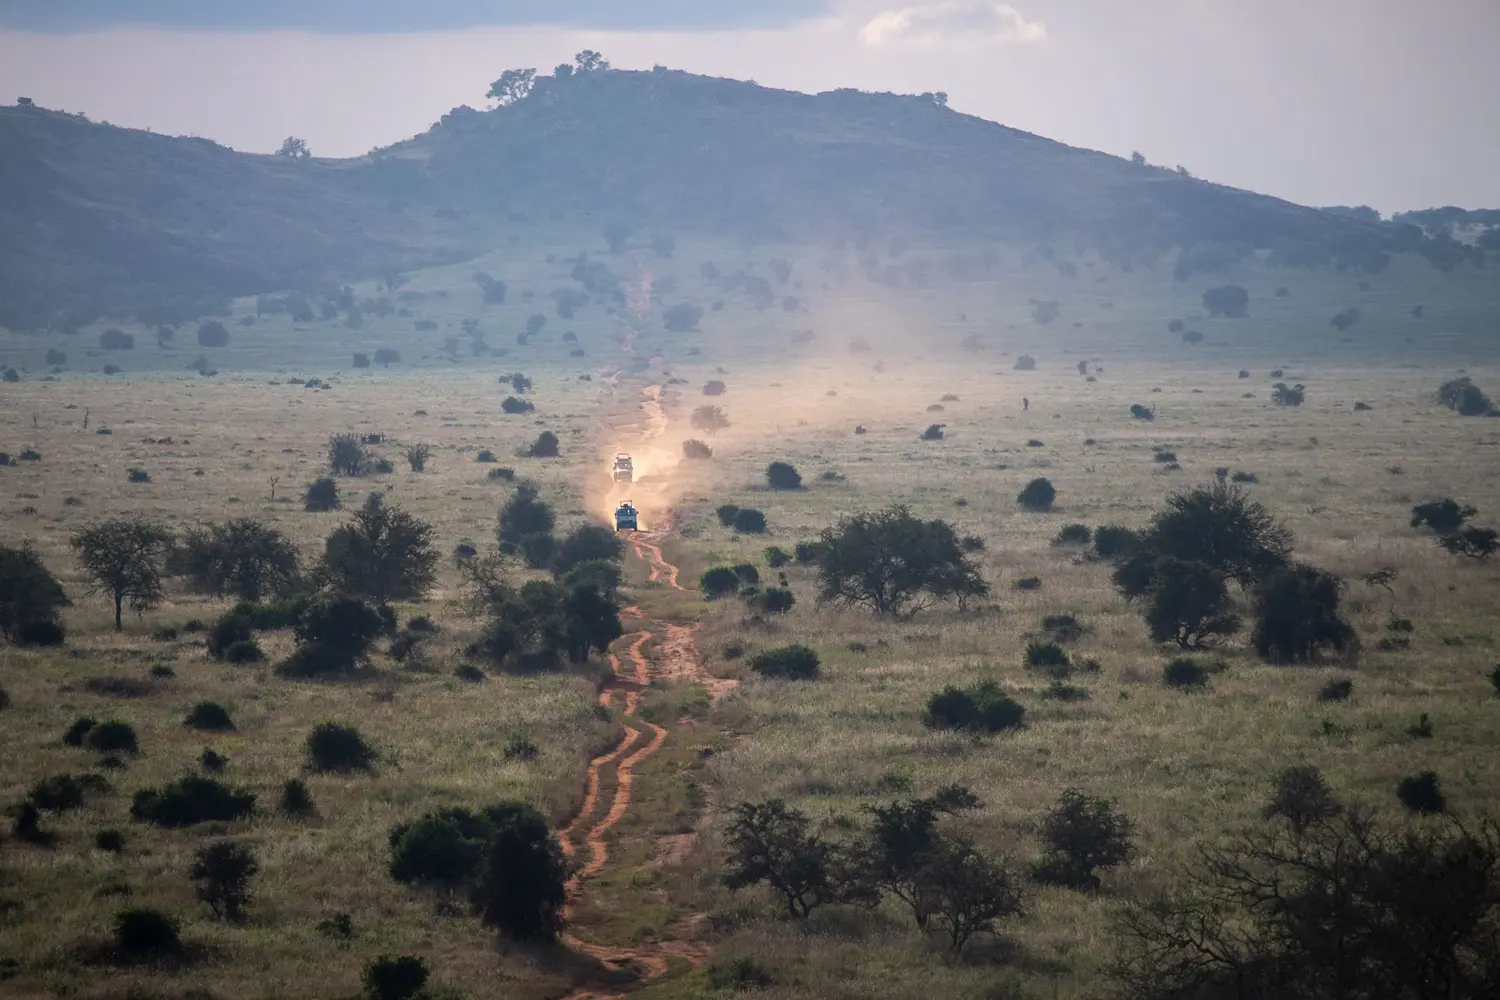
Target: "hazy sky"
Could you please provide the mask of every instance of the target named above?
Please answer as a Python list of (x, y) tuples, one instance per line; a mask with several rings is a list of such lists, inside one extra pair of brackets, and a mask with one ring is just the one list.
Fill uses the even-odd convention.
[(1368, 203), (1387, 212), (1443, 204), (1500, 208), (1500, 0), (895, 0), (16, 0), (0, 0), (0, 101), (20, 96), (117, 124), (205, 136), (242, 150), (271, 151), (289, 134), (307, 137), (316, 155), (353, 155), (416, 134), (456, 104), (483, 107), (489, 83), (506, 67), (551, 67), (584, 47), (600, 50), (619, 68), (647, 68), (656, 64), (792, 89), (946, 90), (953, 108), (1070, 143), (1189, 169), (1201, 177), (1313, 204)]

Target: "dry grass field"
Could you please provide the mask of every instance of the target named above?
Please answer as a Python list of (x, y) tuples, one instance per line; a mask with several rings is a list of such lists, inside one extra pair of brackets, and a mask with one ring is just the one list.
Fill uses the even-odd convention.
[[(306, 338), (283, 316), (235, 332), (211, 379), (179, 371), (194, 348), (137, 347), (122, 376), (40, 375), (39, 342), (0, 344), (27, 377), (0, 390), (0, 450), (34, 447), (42, 460), (0, 468), (1, 541), (32, 543), (73, 596), (63, 651), (1, 649), (0, 804), (18, 803), (41, 777), (93, 769), (93, 756), (60, 740), (78, 715), (134, 724), (143, 748), (84, 809), (46, 820), (53, 847), (0, 841), (0, 995), (318, 997), (355, 995), (362, 966), (380, 953), (424, 955), (439, 985), (472, 997), (561, 997), (589, 977), (590, 958), (495, 944), (494, 934), (386, 877), (389, 828), (434, 807), (527, 799), (562, 827), (582, 802), (588, 760), (615, 745), (627, 720), (596, 700), (603, 667), (469, 683), (453, 676), (478, 625), (457, 609), (459, 576), (447, 560), (432, 598), (399, 612), (433, 616), (443, 631), (415, 666), (379, 658), (371, 680), (304, 684), (206, 658), (199, 635), (155, 638), (158, 629), (213, 618), (228, 606), (181, 591), (113, 635), (105, 598), (88, 596), (67, 538), (95, 517), (144, 512), (182, 530), (200, 521), (252, 515), (289, 534), (309, 561), (346, 514), (303, 512), (301, 491), (325, 470), (324, 444), (333, 432), (381, 433), (396, 472), (341, 482), (347, 509), (373, 490), (434, 524), (442, 552), (465, 540), (487, 550), (509, 484), (486, 479), (496, 464), (538, 481), (566, 524), (604, 518), (621, 493), (606, 481), (609, 455), (631, 450), (643, 475), (632, 496), (687, 589), (707, 567), (751, 562), (772, 579), (762, 549), (810, 540), (843, 515), (899, 502), (985, 540), (979, 561), (993, 594), (966, 611), (941, 606), (898, 621), (818, 607), (812, 570), (787, 567), (796, 609), (767, 623), (736, 600), (709, 602), (670, 589), (632, 555), (626, 631), (654, 630), (644, 654), (664, 663), (665, 624), (699, 624), (694, 640), (709, 673), (741, 684), (718, 698), (682, 679), (650, 684), (637, 712), (671, 733), (635, 774), (633, 802), (611, 832), (611, 863), (581, 889), (571, 933), (609, 948), (688, 939), (651, 977), (619, 986), (646, 998), (716, 996), (708, 969), (750, 955), (774, 977), (764, 997), (1088, 997), (1114, 950), (1112, 920), (1124, 902), (1168, 885), (1196, 846), (1255, 822), (1276, 769), (1315, 763), (1339, 793), (1394, 815), (1399, 778), (1434, 769), (1460, 816), (1500, 815), (1500, 769), (1494, 758), (1497, 564), (1454, 558), (1407, 524), (1413, 504), (1452, 495), (1500, 521), (1500, 421), (1459, 417), (1433, 402), (1434, 389), (1461, 368), (1493, 392), (1493, 279), (1393, 269), (1364, 294), (1343, 276), (1249, 272), (1250, 320), (1194, 320), (1202, 282), (1143, 277), (1115, 296), (1055, 274), (897, 294), (824, 283), (810, 257), (804, 311), (710, 310), (699, 333), (659, 334), (658, 303), (578, 320), (584, 359), (568, 358), (554, 317), (539, 344), (509, 346), (507, 356), (441, 361), (435, 345), (479, 305), (466, 268), (415, 274), (410, 287), (447, 297), (412, 307), (441, 326), (414, 344), (408, 318)], [(722, 821), (733, 803), (781, 796), (838, 832), (867, 805), (928, 793), (953, 781), (968, 785), (985, 804), (959, 822), (986, 849), (1024, 866), (1039, 855), (1036, 822), (1067, 786), (1114, 798), (1136, 826), (1136, 855), (1093, 895), (1029, 886), (1025, 914), (954, 960), (893, 909), (828, 908), (794, 926), (761, 891), (722, 888)], [(1108, 565), (1052, 540), (1065, 523), (1143, 525), (1170, 491), (1209, 482), (1219, 467), (1256, 476), (1249, 490), (1294, 532), (1296, 557), (1341, 575), (1360, 651), (1316, 668), (1261, 665), (1239, 637), (1214, 654), (1224, 666), (1201, 692), (1168, 689), (1139, 613), (1110, 586)], [(209, 745), (229, 758), (225, 780), (260, 797), (255, 819), (216, 830), (162, 831), (128, 821), (130, 794), (189, 772)], [(304, 772), (303, 737), (325, 719), (356, 724), (382, 751), (373, 776), (307, 778), (319, 815), (292, 822), (272, 809), (283, 781)], [(244, 926), (212, 921), (185, 876), (194, 847), (219, 831), (251, 842), (264, 867)], [(979, 740), (927, 730), (921, 716), (932, 692), (992, 678), (1027, 708), (1025, 729)], [(193, 960), (173, 969), (112, 965), (104, 950), (112, 915), (128, 901), (182, 914)], [(1071, 649), (1102, 667), (1073, 679), (1087, 699), (1056, 702), (1021, 656), (1045, 615), (1068, 612), (1088, 627)], [(797, 641), (820, 652), (824, 676), (813, 682), (764, 681), (745, 666), (749, 653)], [(730, 417), (708, 462), (679, 461), (692, 409), (712, 401)], [(534, 377), (535, 414), (503, 415), (497, 374), (519, 369)], [(208, 736), (181, 724), (201, 699), (229, 707), (238, 731)], [(767, 535), (735, 535), (713, 513), (724, 502), (765, 511)], [(1362, 293), (1369, 331), (1351, 345), (1326, 323)], [(530, 258), (503, 273), (544, 299), (558, 274)], [(408, 359), (388, 370), (330, 373), (383, 343)], [(1057, 486), (1053, 511), (1022, 511), (1016, 492), (1035, 475)], [(773, 459), (795, 463), (808, 488), (772, 493), (763, 471)], [(1308, 387), (1303, 407), (1272, 405), (1270, 368)], [(562, 437), (559, 460), (514, 457), (544, 427)], [(1027, 298), (1065, 295), (1063, 323), (1032, 324)], [(1380, 649), (1393, 611), (1415, 623), (1408, 649)], [(512, 302), (484, 322), (511, 331), (542, 306)], [(1203, 325), (1207, 340), (1190, 349), (1164, 327), (1176, 315)], [(408, 472), (401, 451), (415, 441), (435, 447), (428, 472)], [(714, 293), (683, 263), (680, 297), (708, 302)], [(1317, 692), (1335, 677), (1354, 681), (1350, 700), (1323, 704)], [(654, 427), (640, 404), (660, 385), (667, 427)], [(354, 937), (333, 940), (317, 924), (347, 912)], [(101, 828), (125, 832), (121, 855), (92, 848)], [(515, 735), (541, 749), (532, 763), (505, 758)], [(1360, 579), (1385, 566), (1397, 570), (1393, 595)], [(733, 249), (708, 245), (677, 256), (727, 260)], [(272, 663), (292, 648), (289, 634), (264, 639)], [(800, 352), (786, 338), (814, 326), (819, 338)], [(1153, 422), (1131, 420), (1132, 402), (1157, 407)], [(289, 382), (296, 375), (331, 379), (327, 391)], [(1021, 352), (1037, 355), (1037, 371), (1014, 370)], [(710, 378), (728, 385), (711, 401), (699, 389)], [(667, 265), (635, 258), (649, 282)], [(1420, 329), (1406, 313), (1418, 301), (1429, 305)], [(918, 440), (931, 423), (945, 425), (942, 441)], [(1406, 732), (1426, 712), (1430, 738)]]

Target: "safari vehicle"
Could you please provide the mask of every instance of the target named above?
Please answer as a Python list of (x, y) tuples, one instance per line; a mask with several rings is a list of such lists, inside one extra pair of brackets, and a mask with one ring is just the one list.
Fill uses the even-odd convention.
[(615, 521), (617, 530), (638, 530), (638, 513), (628, 500), (620, 504), (615, 513)]
[(614, 482), (623, 482), (628, 483), (633, 482), (633, 464), (630, 455), (621, 453), (615, 457), (612, 469), (612, 474)]

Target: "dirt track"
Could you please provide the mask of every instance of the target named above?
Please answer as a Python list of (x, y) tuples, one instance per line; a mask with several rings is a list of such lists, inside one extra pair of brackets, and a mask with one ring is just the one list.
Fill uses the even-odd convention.
[[(563, 852), (578, 863), (567, 887), (569, 917), (590, 880), (604, 871), (610, 862), (609, 835), (631, 809), (637, 768), (659, 749), (671, 735), (667, 728), (636, 718), (641, 692), (654, 681), (699, 684), (716, 699), (736, 683), (710, 676), (704, 668), (693, 639), (699, 626), (651, 620), (635, 606), (624, 608), (624, 617), (638, 619), (643, 626), (616, 642), (616, 650), (624, 645), (623, 662), (616, 652), (609, 653), (614, 675), (600, 688), (599, 703), (609, 709), (619, 708), (625, 721), (620, 743), (588, 764), (585, 797), (577, 815), (558, 834)], [(697, 965), (708, 949), (698, 942), (680, 940), (651, 943), (632, 948), (616, 948), (588, 943), (570, 933), (563, 937), (568, 946), (593, 957), (613, 972), (635, 973), (631, 985), (586, 986), (569, 993), (564, 1000), (605, 1000), (621, 997), (668, 972), (668, 957), (678, 957)], [(677, 567), (664, 560), (659, 540), (671, 529), (669, 520), (663, 527), (631, 537), (632, 550), (648, 566), (648, 580), (680, 590)], [(659, 435), (667, 428), (660, 385), (645, 390), (645, 441)], [(680, 835), (668, 838), (674, 843), (659, 845), (665, 855), (680, 855), (685, 847)], [(644, 648), (660, 635), (654, 660)]]

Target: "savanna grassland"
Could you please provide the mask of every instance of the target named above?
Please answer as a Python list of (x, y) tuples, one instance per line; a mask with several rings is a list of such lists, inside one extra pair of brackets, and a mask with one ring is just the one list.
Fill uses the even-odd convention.
[[(1490, 270), (1440, 271), (1401, 256), (1378, 276), (1268, 268), (1257, 258), (1177, 281), (1166, 264), (1126, 273), (1087, 254), (1004, 251), (972, 282), (937, 273), (947, 249), (917, 246), (866, 251), (904, 270), (895, 285), (867, 280), (854, 250), (679, 240), (670, 253), (605, 253), (596, 235), (518, 232), (515, 244), (473, 263), (409, 273), (395, 289), (356, 285), (361, 318), (296, 323), (272, 302), (236, 301), (226, 347), (199, 347), (188, 324), (162, 349), (149, 326), (97, 323), (69, 336), (5, 335), (0, 356), (21, 378), (0, 386), (0, 450), (41, 456), (0, 469), (4, 544), (31, 543), (73, 598), (61, 651), (1, 647), (0, 802), (17, 804), (46, 775), (99, 771), (111, 789), (45, 822), (54, 844), (0, 843), (0, 992), (41, 996), (351, 996), (377, 954), (421, 954), (439, 986), (470, 996), (559, 997), (578, 987), (658, 997), (730, 995), (722, 969), (752, 958), (767, 997), (1087, 997), (1101, 989), (1124, 905), (1170, 887), (1197, 847), (1257, 823), (1275, 771), (1315, 764), (1338, 795), (1399, 819), (1398, 780), (1433, 769), (1459, 816), (1500, 815), (1500, 771), (1494, 762), (1497, 565), (1452, 556), (1408, 523), (1413, 504), (1452, 495), (1496, 523), (1498, 421), (1460, 416), (1436, 403), (1436, 387), (1461, 371), (1493, 392), (1499, 289)], [(493, 548), (496, 512), (516, 486), (488, 476), (499, 465), (537, 482), (565, 525), (601, 520), (626, 496), (689, 590), (709, 567), (748, 563), (773, 580), (763, 549), (811, 540), (843, 516), (899, 503), (976, 538), (989, 597), (893, 619), (819, 606), (813, 568), (784, 568), (797, 605), (786, 615), (756, 615), (735, 597), (711, 602), (652, 581), (638, 553), (627, 558), (626, 631), (654, 630), (643, 653), (664, 663), (665, 624), (690, 625), (705, 668), (733, 690), (666, 679), (644, 689), (638, 714), (670, 729), (662, 748), (640, 764), (604, 870), (581, 888), (570, 933), (616, 949), (675, 940), (663, 970), (609, 969), (571, 949), (503, 944), (459, 908), (386, 877), (390, 827), (436, 807), (524, 799), (562, 827), (584, 799), (586, 767), (635, 723), (596, 701), (604, 662), (526, 677), (490, 670), (482, 683), (454, 676), (478, 627), (459, 607), (460, 574), (446, 559), (430, 597), (398, 612), (432, 617), (442, 631), (404, 664), (381, 653), (359, 681), (294, 682), (271, 670), (293, 647), (288, 631), (262, 634), (268, 662), (236, 666), (210, 660), (189, 620), (211, 621), (229, 606), (170, 586), (167, 601), (113, 633), (106, 599), (90, 595), (67, 539), (97, 517), (142, 513), (184, 530), (196, 522), (253, 516), (287, 533), (308, 562), (369, 491), (435, 525), (439, 548)], [(984, 803), (951, 822), (1021, 872), (1040, 854), (1036, 825), (1066, 787), (1110, 798), (1134, 822), (1134, 855), (1090, 893), (1027, 883), (1024, 910), (955, 959), (896, 907), (826, 906), (799, 923), (758, 887), (732, 893), (722, 885), (725, 823), (734, 804), (782, 797), (837, 837), (864, 821), (863, 808), (958, 782)], [(1143, 526), (1171, 492), (1211, 482), (1219, 469), (1255, 477), (1245, 487), (1293, 532), (1295, 557), (1340, 575), (1358, 648), (1311, 666), (1267, 666), (1236, 636), (1202, 658), (1217, 668), (1201, 691), (1163, 685), (1168, 660), (1087, 546), (1054, 543), (1064, 524)], [(130, 794), (192, 770), (207, 746), (229, 758), (223, 778), (263, 802), (251, 820), (172, 832), (129, 821)], [(244, 924), (213, 921), (184, 876), (196, 846), (227, 833), (254, 846), (263, 865)], [(922, 718), (932, 693), (991, 679), (1027, 709), (1024, 728), (981, 738), (928, 729)], [(106, 948), (112, 915), (128, 901), (180, 914), (190, 959), (167, 967), (119, 965)], [(346, 512), (305, 513), (301, 493), (325, 468), (330, 434), (384, 434), (371, 449), (395, 471), (339, 480)], [(325, 719), (357, 725), (381, 752), (372, 774), (305, 775), (304, 736)], [(1064, 644), (1075, 661), (1098, 660), (1063, 701), (1023, 657), (1047, 615), (1074, 614), (1084, 632)], [(581, 247), (614, 271), (623, 296), (561, 318), (551, 301)], [(78, 715), (130, 721), (143, 753), (111, 771), (61, 736)], [(817, 650), (823, 670), (815, 681), (765, 680), (746, 665), (756, 652), (795, 642)], [(1247, 318), (1205, 317), (1202, 291), (1231, 281), (1249, 290)], [(285, 780), (304, 774), (318, 815), (293, 821), (270, 807)], [(769, 278), (777, 295), (762, 309), (702, 264)], [(235, 732), (200, 734), (181, 721), (203, 699), (229, 708)], [(714, 515), (722, 503), (763, 510), (767, 533), (734, 533)], [(530, 375), (532, 413), (504, 414), (502, 374)], [(639, 482), (627, 492), (608, 484), (608, 458), (620, 449), (636, 456)], [(1035, 476), (1058, 490), (1050, 511), (1022, 510), (1016, 493)], [(805, 488), (769, 491), (763, 473), (772, 460), (795, 464)], [(702, 306), (696, 329), (664, 330), (663, 310), (682, 301)], [(517, 457), (544, 428), (560, 435), (559, 459)], [(730, 426), (710, 435), (690, 426), (699, 406), (720, 405)], [(505, 279), (505, 303), (484, 304), (474, 271)], [(427, 471), (409, 472), (401, 452), (414, 442), (434, 446)], [(356, 371), (351, 356), (386, 347), (401, 360)], [(131, 351), (94, 347), (112, 324), (136, 338)], [(1276, 381), (1306, 386), (1302, 406), (1273, 404)], [(102, 828), (125, 832), (120, 854), (93, 848)], [(681, 460), (686, 438), (707, 440), (712, 459)], [(347, 913), (353, 936), (329, 936), (318, 924)], [(1349, 699), (1319, 701), (1325, 684), (1351, 679)], [(665, 430), (641, 409), (661, 386)], [(516, 736), (536, 745), (534, 761), (505, 754)], [(1342, 332), (1329, 319), (1354, 305), (1361, 320)], [(1388, 590), (1361, 581), (1385, 566), (1396, 572)], [(524, 344), (516, 340), (533, 314), (547, 320)], [(49, 376), (48, 348), (68, 355)]]

